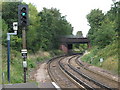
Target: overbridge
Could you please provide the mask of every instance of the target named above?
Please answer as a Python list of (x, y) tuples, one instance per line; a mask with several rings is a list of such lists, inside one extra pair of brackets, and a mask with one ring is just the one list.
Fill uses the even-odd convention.
[(68, 51), (72, 49), (72, 45), (77, 43), (80, 44), (87, 44), (89, 49), (90, 47), (90, 40), (86, 37), (70, 36), (65, 36), (67, 37), (61, 37), (60, 42), (61, 40), (61, 44), (60, 49), (67, 53), (68, 53)]

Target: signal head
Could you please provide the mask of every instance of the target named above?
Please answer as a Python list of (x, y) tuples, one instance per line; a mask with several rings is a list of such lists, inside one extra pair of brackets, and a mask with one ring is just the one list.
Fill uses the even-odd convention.
[(18, 20), (19, 26), (24, 27), (28, 25), (28, 5), (19, 5), (18, 8)]

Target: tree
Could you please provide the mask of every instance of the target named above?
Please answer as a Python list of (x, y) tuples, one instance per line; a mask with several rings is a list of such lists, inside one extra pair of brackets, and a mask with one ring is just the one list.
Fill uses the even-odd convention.
[(12, 30), (12, 26), (13, 22), (17, 22), (18, 20), (18, 5), (22, 3), (20, 2), (3, 2), (2, 5), (2, 19), (4, 19), (4, 20), (8, 26), (8, 32), (14, 32)]
[(72, 27), (70, 23), (66, 21), (68, 20), (65, 19), (65, 16), (61, 16), (61, 13), (55, 8), (48, 9), (44, 8), (43, 9), (39, 14), (40, 18), (41, 16), (40, 25), (40, 30), (38, 31), (39, 33), (37, 34), (41, 37), (37, 40), (40, 42), (40, 47), (44, 49), (44, 50), (57, 49), (59, 46), (59, 37), (65, 35), (71, 35), (72, 33)]
[(83, 37), (83, 35), (82, 31), (78, 31), (76, 34), (76, 36), (81, 37)]
[(111, 43), (112, 43), (115, 38), (115, 29), (114, 31), (115, 26), (115, 22), (110, 21), (107, 17), (102, 24), (101, 29), (97, 31), (94, 35), (95, 35), (95, 40), (94, 38), (95, 45), (99, 46), (99, 48), (103, 48)]
[(90, 40), (92, 45), (96, 44), (95, 43), (94, 39), (96, 38), (94, 34), (99, 30), (100, 30), (101, 24), (102, 26), (102, 22), (104, 19), (104, 13), (102, 13), (102, 10), (96, 9), (95, 9), (91, 11), (87, 16), (88, 21), (90, 25), (90, 29), (88, 33), (88, 37)]
[(101, 26), (102, 22), (104, 19), (104, 13), (102, 13), (102, 10), (96, 9), (95, 9), (91, 11), (87, 16), (88, 21), (91, 27), (94, 28), (99, 28)]
[[(18, 5), (22, 3), (20, 2), (3, 2), (2, 5), (2, 29), (3, 35), (2, 33), (3, 41), (3, 45), (6, 46), (7, 44), (6, 40), (7, 36), (8, 31), (9, 33), (12, 32), (13, 32), (13, 22), (17, 22), (18, 20)], [(19, 30), (18, 31), (18, 35), (16, 36), (12, 36), (11, 39), (11, 47), (16, 50), (20, 50), (21, 48), (21, 36), (20, 38), (21, 34)]]
[(30, 3), (28, 4), (29, 8), (29, 24), (27, 32), (27, 41), (28, 47), (27, 45), (28, 50), (32, 50), (30, 51), (35, 52), (39, 50), (39, 41), (38, 43), (37, 38), (39, 38), (41, 37), (37, 35), (39, 30), (41, 29), (39, 29), (40, 25), (40, 21), (39, 23), (40, 19), (39, 15), (38, 17), (38, 12), (35, 6)]
[(103, 48), (113, 42), (116, 38), (116, 30), (115, 32), (117, 24), (118, 23), (114, 23), (116, 22), (115, 19), (114, 11), (112, 10), (114, 10), (112, 7), (110, 11), (109, 11), (104, 15), (101, 10), (92, 10), (90, 14), (87, 15), (87, 18), (90, 24), (90, 28), (91, 27), (88, 33), (88, 36), (90, 40), (92, 45), (94, 46), (98, 46), (98, 48)]

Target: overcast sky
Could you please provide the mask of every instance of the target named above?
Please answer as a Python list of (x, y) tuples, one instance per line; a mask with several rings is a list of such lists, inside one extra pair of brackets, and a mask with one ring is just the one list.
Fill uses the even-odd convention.
[(40, 11), (44, 8), (43, 7), (49, 8), (54, 7), (52, 8), (56, 8), (60, 10), (60, 13), (62, 13), (62, 15), (66, 15), (67, 16), (66, 19), (69, 20), (67, 21), (71, 23), (74, 28), (73, 34), (75, 35), (77, 31), (82, 31), (84, 36), (86, 36), (86, 34), (87, 34), (90, 27), (88, 25), (87, 18), (86, 20), (86, 15), (89, 14), (92, 9), (98, 9), (98, 8), (104, 12), (102, 13), (106, 13), (109, 9), (110, 11), (111, 4), (113, 4), (112, 0), (22, 0), (27, 3), (29, 3), (30, 2), (36, 6), (38, 11)]

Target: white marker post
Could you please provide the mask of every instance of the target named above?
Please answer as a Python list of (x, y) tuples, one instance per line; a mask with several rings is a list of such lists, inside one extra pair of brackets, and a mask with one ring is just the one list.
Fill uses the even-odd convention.
[(103, 64), (101, 63), (105, 60), (102, 58), (100, 58), (100, 66)]

